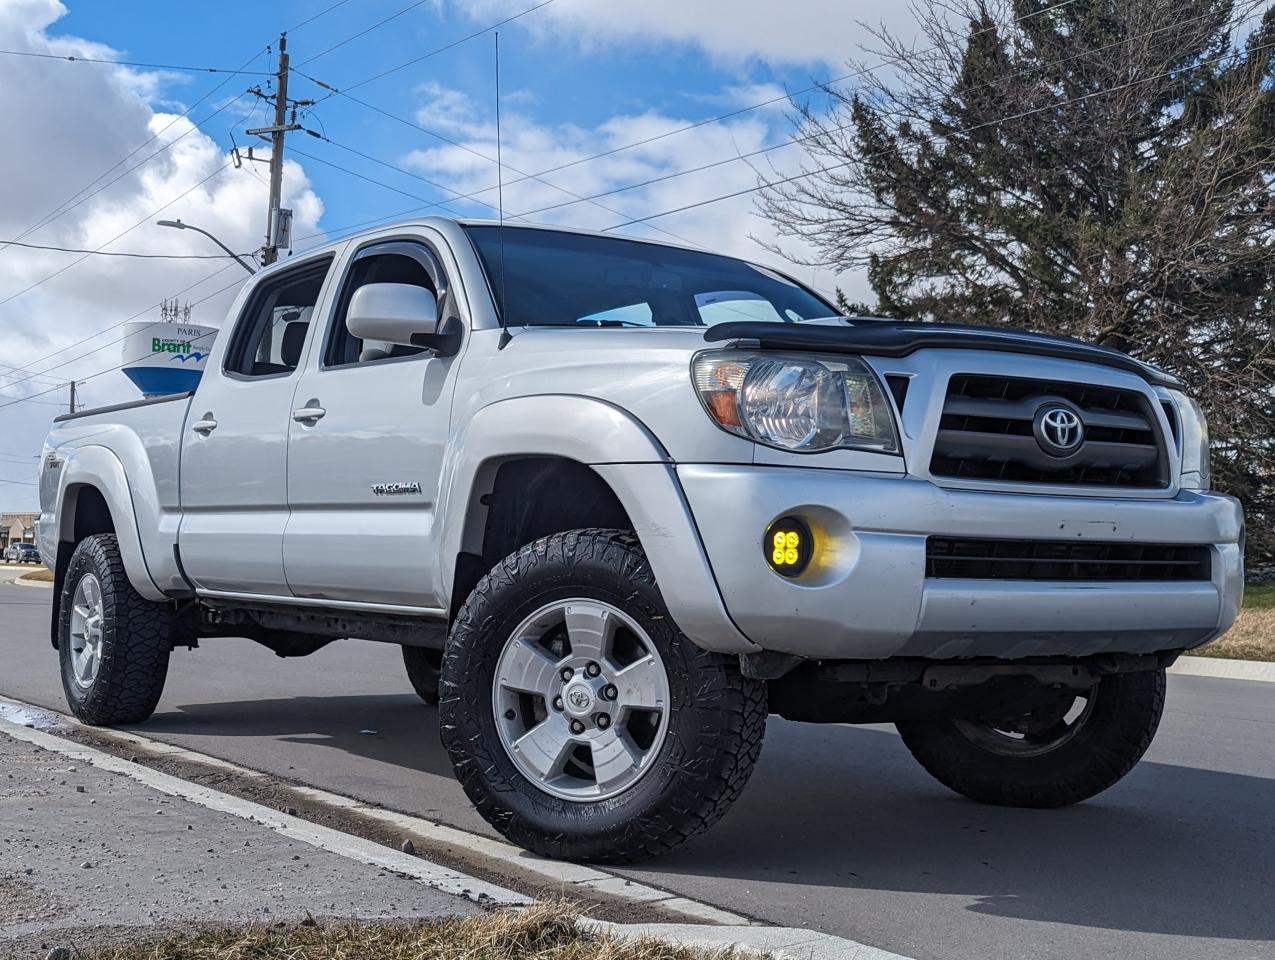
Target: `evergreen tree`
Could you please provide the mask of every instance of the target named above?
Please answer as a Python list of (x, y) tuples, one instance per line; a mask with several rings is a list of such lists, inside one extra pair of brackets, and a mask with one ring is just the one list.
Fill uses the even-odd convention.
[[(810, 157), (800, 176), (775, 181), (761, 195), (760, 207), (783, 237), (799, 238), (817, 250), (816, 263), (839, 270), (866, 268), (881, 314), (919, 320), (995, 324), (1075, 336), (1128, 351), (1184, 378), (1211, 418), (1215, 486), (1240, 496), (1249, 511), (1251, 559), (1271, 551), (1275, 539), (1275, 313), (1272, 265), (1275, 156), (1275, 10), (1221, 0), (957, 0), (922, 15), (922, 39), (913, 45), (878, 33), (888, 65), (853, 90), (824, 87), (825, 103), (799, 105), (794, 122)], [(878, 61), (851, 64), (862, 71)]]

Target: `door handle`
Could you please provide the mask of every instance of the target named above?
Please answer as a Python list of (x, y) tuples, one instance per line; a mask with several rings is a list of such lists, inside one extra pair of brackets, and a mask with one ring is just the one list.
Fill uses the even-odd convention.
[(306, 406), (294, 410), (291, 417), (296, 421), (302, 423), (313, 423), (323, 418), (326, 414), (326, 410), (318, 406)]
[(218, 422), (209, 415), (205, 415), (205, 417), (192, 425), (191, 429), (195, 432), (205, 436), (209, 434), (218, 426)]

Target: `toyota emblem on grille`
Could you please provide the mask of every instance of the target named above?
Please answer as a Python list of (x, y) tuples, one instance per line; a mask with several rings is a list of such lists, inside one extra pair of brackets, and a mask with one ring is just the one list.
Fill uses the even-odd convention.
[(1078, 449), (1084, 438), (1084, 426), (1078, 414), (1068, 407), (1057, 405), (1049, 405), (1041, 408), (1035, 416), (1034, 431), (1038, 442), (1044, 451), (1055, 456), (1067, 456)]

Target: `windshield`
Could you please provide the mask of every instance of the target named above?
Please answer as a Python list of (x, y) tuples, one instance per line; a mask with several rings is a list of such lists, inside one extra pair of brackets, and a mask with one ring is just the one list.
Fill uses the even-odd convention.
[(729, 321), (793, 322), (838, 314), (833, 306), (805, 288), (767, 269), (728, 257), (631, 240), (509, 226), (503, 232), (503, 261), (508, 272), (502, 283), (501, 229), (496, 225), (466, 226), (490, 282), (498, 309), (509, 326), (658, 327), (703, 326)]

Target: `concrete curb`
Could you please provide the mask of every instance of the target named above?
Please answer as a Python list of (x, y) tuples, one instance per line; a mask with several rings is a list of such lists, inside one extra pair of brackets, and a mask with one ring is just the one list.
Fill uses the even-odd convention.
[(16, 585), (48, 589), (52, 589), (54, 585), (52, 582), (39, 581), (26, 579), (30, 574), (23, 574), (10, 581)]
[[(505, 843), (397, 813), (365, 806), (352, 799), (310, 788), (298, 788), (310, 796), (370, 815), (379, 814), (386, 822), (476, 848), (498, 859), (513, 860), (511, 866), (571, 885), (579, 884), (615, 898), (637, 900), (701, 922), (626, 924), (582, 918), (582, 926), (628, 938), (651, 936), (676, 943), (722, 950), (734, 948), (794, 960), (904, 960), (908, 958), (844, 938), (805, 929), (761, 926), (749, 919), (585, 866), (535, 857)], [(487, 906), (524, 907), (533, 902), (531, 898), (412, 855), (394, 851), (378, 843), (328, 828), (167, 774), (35, 728), (37, 723), (52, 721), (68, 726), (81, 726), (73, 718), (0, 695), (0, 733), (95, 767), (125, 775), (159, 792), (259, 824), (266, 829), (330, 852), (407, 876), (440, 891)], [(258, 777), (266, 775), (219, 759), (129, 733), (99, 730), (156, 755), (178, 756)]]
[[(475, 853), (505, 870), (568, 890), (573, 886), (613, 899), (658, 907), (664, 913), (700, 923), (735, 927), (754, 924), (754, 920), (592, 867), (540, 857), (504, 841), (455, 828), (414, 816), (369, 805), (348, 797), (312, 787), (290, 784), (290, 790), (324, 805), (353, 812), (404, 833), (447, 846), (455, 846)], [(152, 756), (182, 759), (254, 779), (268, 778), (264, 773), (215, 757), (126, 731), (86, 728), (71, 716), (0, 696), (0, 724), (7, 718), (22, 725), (50, 720), (69, 727), (92, 729), (95, 735), (108, 737)]]
[(613, 933), (628, 938), (647, 936), (684, 946), (714, 949), (730, 946), (746, 951), (794, 960), (910, 960), (905, 957), (832, 935), (798, 928), (764, 927), (729, 928), (729, 938), (724, 938), (722, 928), (688, 924), (620, 924), (585, 919), (580, 922), (584, 928)]
[(1268, 662), (1206, 657), (1197, 657), (1185, 656), (1178, 659), (1168, 671), (1170, 674), (1208, 677), (1265, 682), (1275, 682), (1275, 662)]
[(378, 843), (305, 821), (258, 804), (194, 784), (78, 743), (0, 717), (0, 731), (15, 739), (107, 771), (127, 776), (156, 791), (191, 802), (203, 807), (253, 822), (290, 838), (342, 856), (413, 878), (436, 890), (485, 905), (524, 906), (534, 902), (528, 897), (405, 853), (392, 850)]

